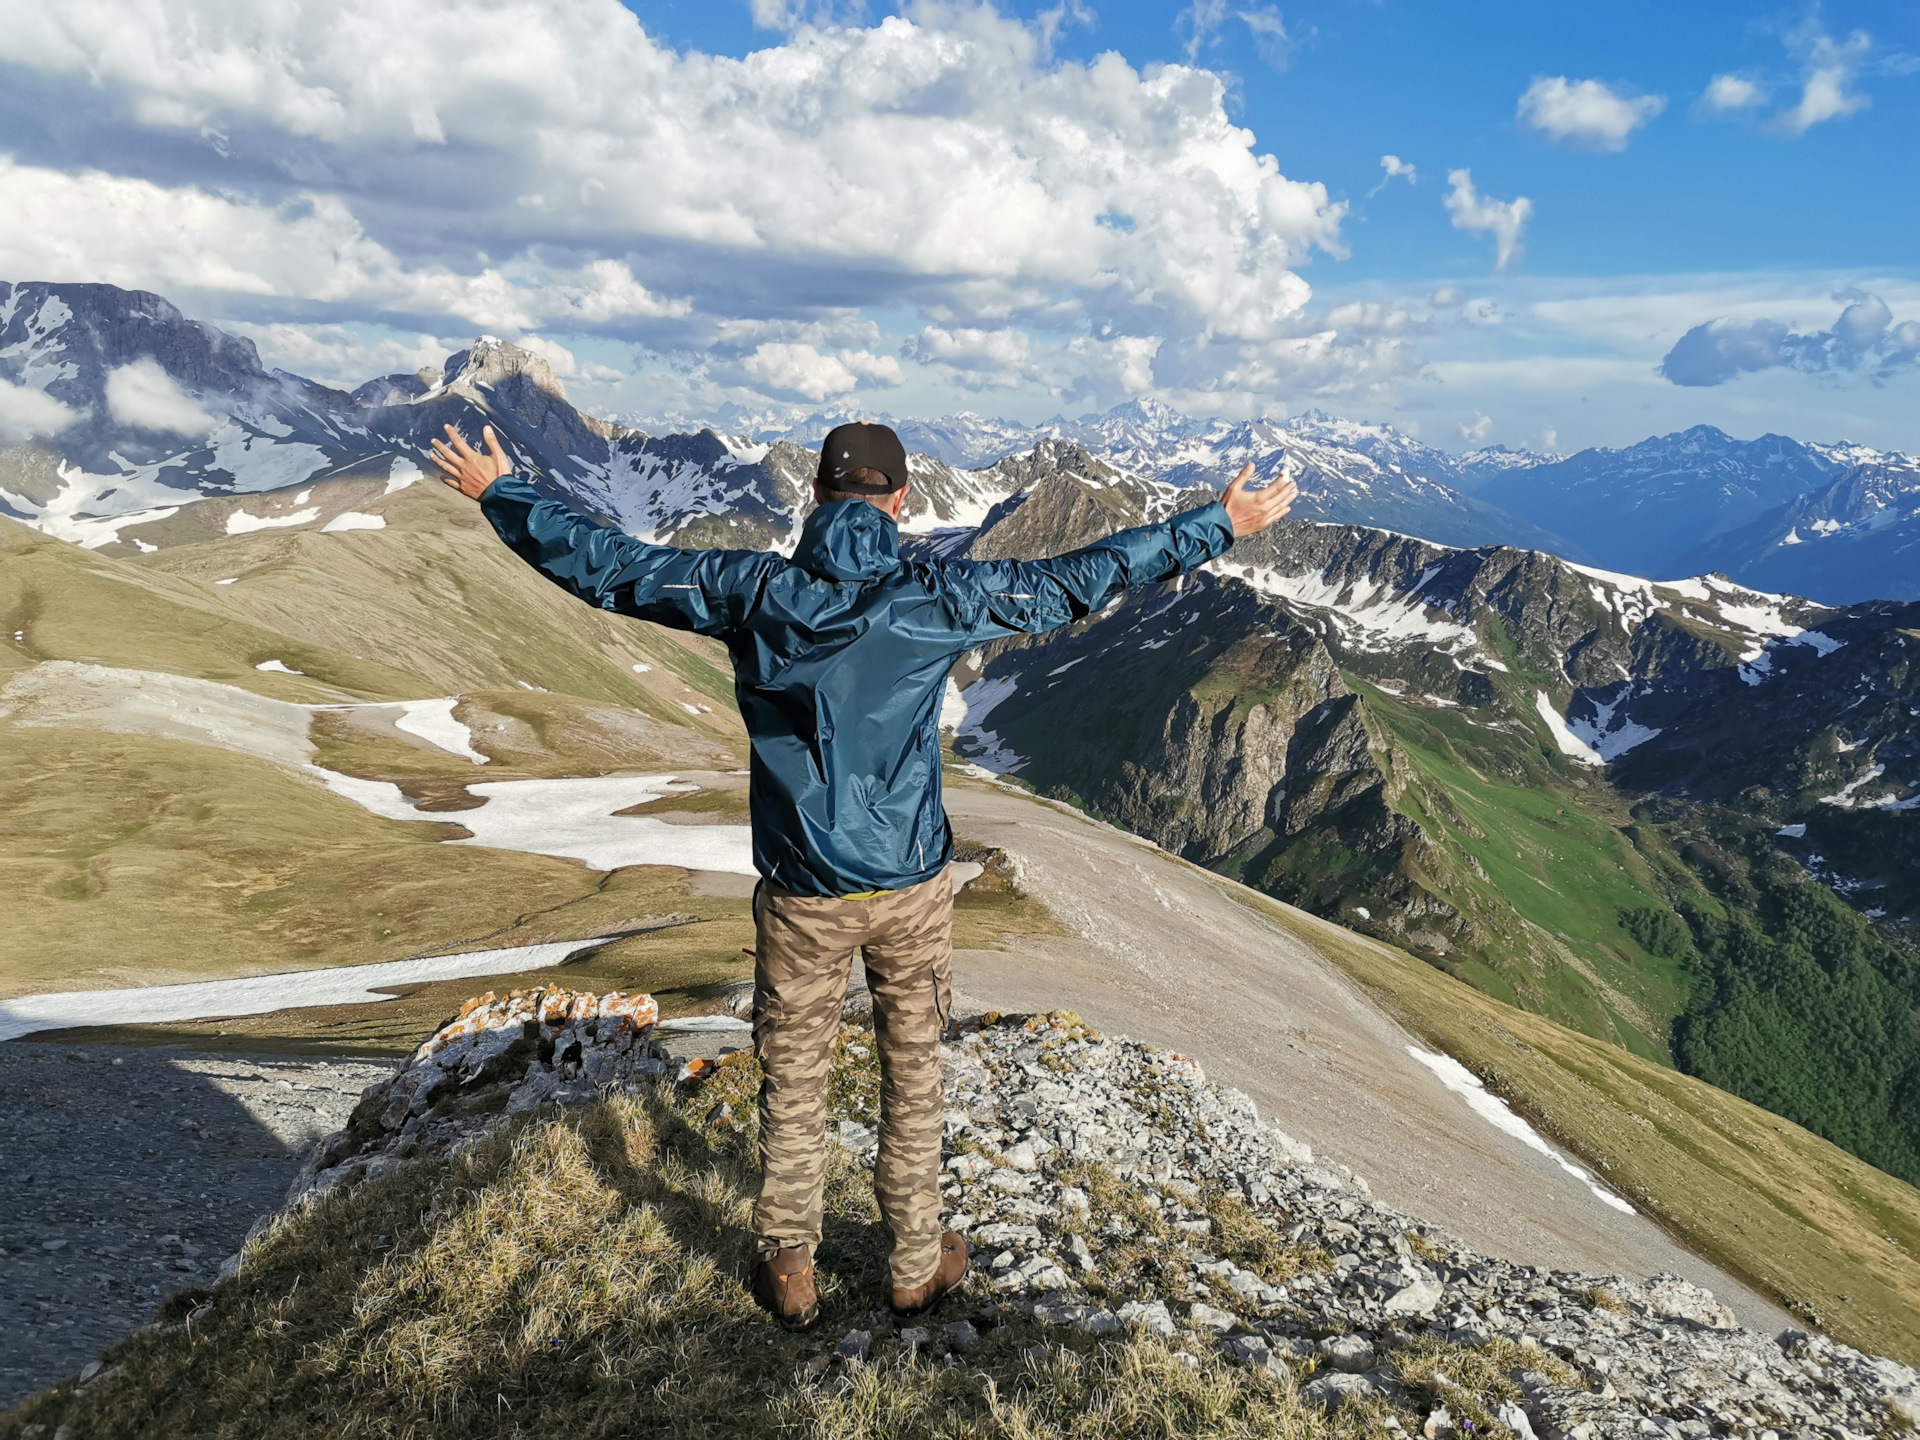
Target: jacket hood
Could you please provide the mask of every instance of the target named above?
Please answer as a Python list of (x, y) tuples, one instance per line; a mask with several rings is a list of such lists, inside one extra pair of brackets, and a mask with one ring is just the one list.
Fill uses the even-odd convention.
[(815, 510), (805, 522), (792, 556), (792, 563), (820, 578), (843, 581), (873, 578), (896, 569), (900, 562), (898, 524), (865, 500), (836, 501)]

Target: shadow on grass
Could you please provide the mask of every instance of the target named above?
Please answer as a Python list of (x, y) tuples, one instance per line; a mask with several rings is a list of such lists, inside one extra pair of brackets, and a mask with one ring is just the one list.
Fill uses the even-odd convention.
[[(886, 1243), (867, 1171), (837, 1145), (830, 1147), (824, 1239), (819, 1251), (824, 1323), (804, 1337), (781, 1332), (752, 1306), (750, 1204), (757, 1181), (752, 1109), (759, 1068), (748, 1055), (729, 1060), (699, 1089), (652, 1088), (562, 1116), (538, 1115), (454, 1158), (424, 1159), (281, 1216), (252, 1246), (241, 1274), (211, 1293), (183, 1297), (159, 1326), (116, 1347), (88, 1387), (56, 1386), (0, 1420), (0, 1440), (144, 1437), (551, 1437), (807, 1437), (812, 1440), (995, 1436), (1069, 1440), (1377, 1434), (1378, 1407), (1329, 1417), (1301, 1405), (1290, 1381), (1226, 1363), (1211, 1343), (1112, 1340), (1041, 1328), (972, 1290), (923, 1322), (932, 1342), (909, 1350), (875, 1306), (886, 1274)], [(874, 1335), (867, 1364), (835, 1364), (833, 1347), (853, 1327)], [(940, 1324), (966, 1315), (980, 1322), (981, 1338), (962, 1352)]]

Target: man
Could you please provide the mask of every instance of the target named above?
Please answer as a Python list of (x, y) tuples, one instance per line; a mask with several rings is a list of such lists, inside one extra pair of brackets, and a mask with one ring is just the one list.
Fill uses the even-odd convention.
[(476, 499), (505, 544), (563, 588), (599, 607), (723, 639), (734, 662), (737, 702), (751, 740), (750, 809), (757, 871), (754, 1041), (764, 1076), (759, 1098), (762, 1187), (753, 1217), (759, 1253), (754, 1298), (786, 1327), (803, 1329), (819, 1316), (811, 1255), (821, 1236), (827, 1073), (854, 950), (863, 953), (883, 1081), (875, 1193), (892, 1236), (890, 1305), (902, 1317), (926, 1312), (966, 1274), (966, 1244), (940, 1224), (939, 1168), (944, 1108), (938, 1044), (951, 1000), (952, 836), (942, 802), (938, 719), (948, 670), (971, 647), (1016, 634), (1039, 634), (1090, 615), (1129, 588), (1186, 574), (1287, 513), (1296, 492), (1291, 480), (1250, 492), (1248, 465), (1216, 503), (1038, 562), (902, 561), (897, 524), (909, 488), (907, 454), (890, 428), (850, 423), (826, 436), (809, 515), (790, 561), (775, 553), (680, 549), (651, 545), (589, 521), (511, 474), (511, 464), (489, 426), (481, 455), (450, 426), (433, 454), (449, 485)]

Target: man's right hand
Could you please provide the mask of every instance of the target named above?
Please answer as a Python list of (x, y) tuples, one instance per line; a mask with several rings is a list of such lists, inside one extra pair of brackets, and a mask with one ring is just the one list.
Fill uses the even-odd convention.
[(478, 499), (491, 483), (501, 475), (512, 473), (513, 467), (490, 426), (483, 426), (481, 434), (488, 451), (484, 454), (475, 450), (451, 424), (444, 427), (451, 444), (437, 440), (431, 441), (431, 460), (442, 471), (444, 483), (470, 498)]
[(1255, 472), (1252, 463), (1242, 469), (1221, 497), (1221, 502), (1227, 512), (1235, 540), (1257, 533), (1287, 515), (1299, 492), (1290, 474), (1284, 472), (1279, 480), (1258, 491), (1246, 489)]

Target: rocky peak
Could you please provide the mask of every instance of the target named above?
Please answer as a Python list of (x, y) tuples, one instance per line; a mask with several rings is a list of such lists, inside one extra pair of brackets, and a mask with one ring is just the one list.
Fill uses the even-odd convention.
[(477, 399), (479, 389), (495, 389), (515, 377), (521, 377), (530, 385), (557, 400), (567, 402), (567, 396), (563, 385), (546, 360), (531, 351), (489, 335), (482, 335), (468, 349), (449, 355), (443, 368), (446, 388), (464, 391)]

